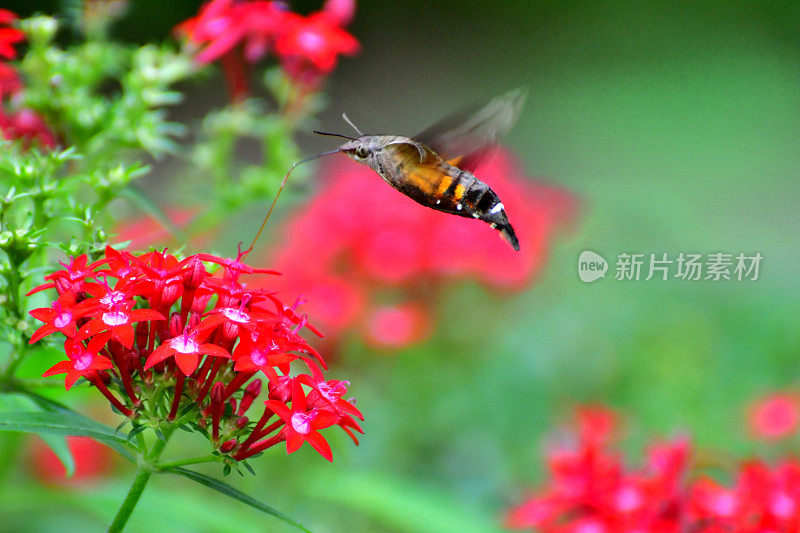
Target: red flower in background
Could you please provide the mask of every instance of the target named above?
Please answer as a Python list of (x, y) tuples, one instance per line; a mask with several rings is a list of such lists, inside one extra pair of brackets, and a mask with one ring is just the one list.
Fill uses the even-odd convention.
[[(24, 108), (8, 111), (5, 107), (9, 98), (23, 90), (23, 84), (14, 68), (0, 61), (0, 106), (0, 136), (6, 140), (12, 140), (21, 139), (26, 149), (35, 144), (47, 148), (54, 148), (58, 143), (56, 136), (51, 132), (42, 118), (32, 110)], [(5, 9), (0, 9), (0, 59), (14, 59), (17, 55), (14, 45), (26, 39), (24, 33), (14, 27), (2, 27), (11, 25), (18, 18), (15, 14)]]
[(25, 39), (25, 34), (21, 31), (10, 26), (19, 18), (14, 13), (8, 10), (0, 8), (0, 57), (7, 59), (15, 59), (17, 54), (14, 46)]
[(376, 347), (382, 348), (395, 349), (410, 345), (425, 339), (430, 332), (430, 318), (424, 307), (416, 303), (406, 303), (398, 305), (388, 305), (378, 306), (370, 310), (366, 319), (365, 330), (367, 340)]
[(233, 101), (248, 96), (248, 64), (254, 64), (274, 49), (288, 75), (305, 86), (312, 87), (333, 70), (339, 55), (358, 52), (358, 41), (340, 27), (351, 21), (355, 8), (355, 0), (328, 0), (321, 11), (307, 16), (291, 13), (283, 2), (262, 0), (213, 0), (203, 6), (198, 15), (178, 25), (175, 31), (198, 49), (195, 57), (201, 64), (220, 60)]
[[(115, 244), (128, 242), (127, 248), (139, 250), (154, 246), (172, 244), (179, 240), (180, 236), (173, 233), (173, 228), (181, 230), (187, 227), (203, 209), (196, 207), (188, 207), (166, 206), (162, 209), (166, 218), (171, 226), (167, 226), (167, 222), (147, 214), (138, 214), (117, 222), (112, 231), (116, 236), (114, 240)], [(213, 229), (196, 237), (192, 236), (190, 240), (193, 248), (200, 248), (213, 237)]]
[(183, 22), (175, 28), (177, 34), (187, 39), (200, 48), (195, 57), (199, 63), (208, 63), (218, 60), (238, 46), (242, 45), (245, 58), (251, 63), (259, 60), (269, 51), (269, 47), (281, 30), (288, 15), (285, 5), (280, 2), (258, 0), (254, 1), (236, 0), (213, 0), (203, 5), (197, 16)]
[(276, 42), (276, 52), (280, 57), (285, 70), (294, 80), (313, 86), (321, 78), (331, 73), (336, 66), (338, 55), (354, 55), (360, 48), (358, 41), (351, 35), (341, 28), (337, 19), (323, 11), (306, 17), (294, 16), (288, 19), (286, 27)]
[(71, 437), (66, 437), (70, 452), (75, 461), (75, 472), (71, 478), (66, 478), (66, 469), (53, 451), (38, 437), (34, 438), (30, 451), (28, 462), (36, 477), (43, 482), (52, 485), (63, 485), (86, 484), (97, 482), (103, 479), (113, 469), (113, 456), (111, 450), (106, 446), (88, 437)]
[(784, 438), (796, 433), (800, 424), (800, 395), (792, 393), (773, 393), (757, 400), (748, 408), (748, 423), (751, 433), (758, 438), (766, 440), (776, 440)]
[[(574, 211), (574, 199), (563, 190), (531, 182), (526, 178), (514, 157), (504, 150), (498, 150), (475, 170), (502, 198), (517, 231), (522, 248), (516, 253), (486, 224), (424, 208), (391, 188), (369, 169), (341, 158), (329, 162), (321, 172), (329, 177), (317, 195), (291, 219), (285, 231), (284, 245), (279, 248), (274, 260), (284, 275), (273, 284), (288, 297), (307, 295), (314, 317), (335, 335), (361, 321), (374, 344), (399, 347), (425, 336), (430, 324), (426, 310), (436, 282), (451, 279), (476, 279), (497, 288), (520, 289), (530, 283), (546, 260), (549, 243), (560, 224), (570, 218)], [(398, 290), (406, 296), (393, 310), (371, 304), (374, 295), (385, 289)]]
[(690, 448), (687, 440), (679, 439), (650, 446), (644, 468), (631, 469), (611, 445), (615, 418), (612, 413), (593, 410), (578, 412), (578, 428), (550, 447), (547, 452), (548, 481), (523, 503), (511, 509), (505, 520), (509, 528), (534, 530), (545, 533), (594, 532), (721, 533), (725, 532), (756, 533), (800, 531), (800, 462), (792, 458), (773, 466), (757, 460), (744, 463), (729, 486), (704, 476), (698, 478), (690, 469)]
[(53, 148), (58, 145), (58, 141), (56, 137), (50, 130), (42, 118), (32, 110), (28, 109), (21, 109), (15, 112), (9, 113), (0, 109), (0, 130), (4, 139), (9, 140), (22, 139), (25, 147), (29, 147), (34, 144), (47, 148)]
[(21, 81), (16, 71), (6, 63), (0, 62), (0, 100), (11, 96), (21, 90), (23, 86)]

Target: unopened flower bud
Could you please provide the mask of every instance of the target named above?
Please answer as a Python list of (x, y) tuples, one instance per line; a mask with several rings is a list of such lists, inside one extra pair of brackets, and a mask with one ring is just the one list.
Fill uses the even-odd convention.
[(161, 305), (167, 306), (171, 306), (180, 296), (181, 292), (181, 286), (177, 283), (171, 283), (165, 286), (162, 294), (162, 298)]
[(143, 321), (137, 323), (135, 327), (135, 345), (140, 349), (146, 349), (149, 337), (149, 323)]
[(250, 408), (256, 397), (260, 394), (262, 387), (262, 382), (259, 378), (251, 382), (246, 388), (238, 410), (237, 415), (241, 416)]
[(170, 316), (169, 325), (169, 333), (170, 337), (176, 337), (180, 335), (184, 330), (184, 325), (180, 315), (180, 313), (174, 313)]
[(225, 389), (225, 385), (221, 382), (216, 382), (212, 387), (210, 397), (212, 404), (218, 404), (222, 402)]
[(185, 272), (183, 281), (183, 285), (186, 290), (195, 290), (200, 286), (207, 274), (205, 267), (200, 259), (196, 258), (190, 263), (189, 267)]
[(228, 453), (233, 450), (236, 446), (238, 444), (236, 439), (231, 439), (227, 441), (226, 441), (219, 447), (219, 451), (222, 453)]

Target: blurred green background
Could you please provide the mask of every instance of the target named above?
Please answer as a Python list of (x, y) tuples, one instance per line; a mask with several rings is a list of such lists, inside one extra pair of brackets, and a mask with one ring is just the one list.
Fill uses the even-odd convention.
[[(530, 175), (572, 190), (581, 200), (580, 218), (571, 233), (557, 241), (551, 258), (529, 291), (493, 294), (474, 284), (448, 286), (436, 312), (438, 329), (430, 342), (389, 355), (376, 355), (356, 340), (349, 342), (333, 377), (347, 377), (366, 417), (361, 447), (352, 447), (343, 435), (332, 435), (335, 459), (331, 466), (307, 448), (289, 458), (277, 451), (255, 462), (259, 475), (230, 481), (317, 531), (491, 531), (499, 528), (503, 511), (542, 479), (541, 441), (579, 402), (599, 402), (618, 408), (629, 418), (627, 446), (634, 457), (652, 436), (690, 433), (697, 447), (739, 457), (771, 453), (747, 438), (743, 415), (746, 404), (761, 393), (798, 386), (800, 263), (800, 6), (797, 2), (603, 3), (506, 1), (500, 2), (410, 0), (405, 2), (362, 1), (350, 30), (363, 44), (361, 55), (343, 60), (327, 84), (331, 101), (320, 122), (335, 131), (343, 128), (339, 115), (344, 111), (364, 130), (411, 134), (465, 103), (496, 95), (516, 86), (530, 87), (528, 103), (507, 144), (522, 158)], [(129, 530), (290, 531), (284, 524), (179, 479), (158, 477), (146, 491)], [(78, 531), (104, 528), (126, 489), (130, 474), (124, 469), (117, 480), (85, 493), (31, 488), (29, 481), (4, 487), (0, 499), (12, 503), (0, 529)], [(760, 253), (764, 256), (758, 281), (614, 281), (613, 260), (620, 253)], [(117, 31), (130, 41), (160, 38), (197, 9), (197, 2), (136, 1)], [(219, 79), (217, 93), (192, 87), (178, 118), (189, 123), (208, 107), (222, 105), (227, 97)], [(608, 278), (586, 285), (577, 277), (577, 257), (585, 248), (598, 252), (611, 262)], [(3, 5), (24, 15), (36, 10), (53, 12), (57, 5), (19, 1)], [(309, 153), (330, 147), (329, 139), (301, 138)], [(300, 12), (318, 9), (318, 2), (291, 3)], [(253, 228), (244, 225), (237, 239), (248, 240)], [(187, 448), (204, 444), (190, 438)]]

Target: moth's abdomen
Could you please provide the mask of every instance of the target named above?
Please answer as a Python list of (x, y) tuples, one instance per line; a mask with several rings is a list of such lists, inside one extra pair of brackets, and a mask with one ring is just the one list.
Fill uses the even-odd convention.
[(519, 242), (505, 212), (505, 208), (498, 195), (486, 184), (469, 172), (447, 165), (456, 172), (444, 173), (437, 188), (434, 208), (462, 216), (476, 218), (488, 223), (492, 228), (497, 229), (515, 250), (519, 250)]
[(504, 206), (495, 192), (471, 173), (451, 165), (444, 161), (424, 147), (426, 157), (420, 160), (416, 145), (409, 144), (397, 149), (391, 158), (380, 164), (373, 167), (383, 178), (399, 191), (422, 205), (441, 211), (464, 217), (480, 219), (499, 231), (515, 250), (519, 250), (519, 245), (513, 229), (508, 220)]

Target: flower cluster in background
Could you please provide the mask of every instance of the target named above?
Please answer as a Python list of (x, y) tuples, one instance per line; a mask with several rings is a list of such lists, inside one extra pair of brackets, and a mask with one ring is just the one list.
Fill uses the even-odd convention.
[[(286, 306), (267, 289), (248, 289), (237, 281), (242, 273), (267, 275), (275, 272), (250, 267), (239, 260), (200, 254), (180, 260), (164, 252), (153, 252), (137, 256), (108, 247), (103, 258), (90, 264), (85, 256), (75, 257), (31, 293), (54, 288), (59, 295), (49, 307), (32, 310), (31, 314), (43, 323), (31, 337), (31, 343), (57, 332), (65, 334), (64, 348), (67, 358), (48, 370), (44, 376), (64, 374), (67, 390), (81, 377), (97, 388), (120, 413), (130, 418), (136, 432), (147, 426), (158, 427), (161, 420), (176, 421), (206, 435), (218, 452), (238, 462), (284, 441), (290, 454), (306, 442), (331, 461), (331, 449), (318, 431), (339, 424), (357, 442), (352, 431), (361, 431), (354, 417), (362, 417), (351, 401), (343, 399), (348, 382), (324, 379), (325, 362), (300, 334), (304, 327), (318, 333), (293, 306)], [(267, 398), (263, 411), (252, 414), (251, 407), (264, 388)], [(290, 376), (290, 365), (296, 361), (303, 362), (308, 373)], [(217, 265), (218, 271), (211, 273), (205, 263)]]
[[(273, 253), (273, 262), (285, 274), (274, 286), (288, 297), (306, 296), (315, 319), (326, 327), (326, 332), (336, 334), (357, 325), (363, 329), (367, 340), (378, 347), (397, 348), (422, 339), (431, 329), (430, 303), (434, 300), (436, 283), (444, 280), (473, 279), (497, 289), (518, 290), (525, 287), (540, 270), (547, 257), (549, 245), (555, 230), (574, 212), (574, 199), (564, 190), (532, 182), (524, 174), (518, 162), (508, 151), (497, 149), (477, 169), (475, 174), (491, 185), (502, 199), (519, 238), (521, 250), (516, 252), (484, 223), (426, 209), (392, 189), (371, 170), (342, 158), (329, 161), (320, 172), (325, 177), (320, 190), (288, 223), (283, 241)], [(387, 290), (400, 294), (382, 301)]]
[(189, 44), (196, 49), (196, 58), (201, 64), (220, 60), (233, 101), (248, 96), (248, 65), (261, 60), (270, 52), (275, 52), (284, 70), (297, 84), (313, 88), (334, 69), (339, 55), (352, 55), (359, 50), (359, 42), (342, 28), (352, 20), (355, 9), (355, 0), (328, 0), (321, 11), (305, 16), (291, 12), (283, 2), (262, 0), (213, 0), (203, 6), (198, 15), (184, 22), (176, 28), (176, 32), (187, 39)]
[(35, 144), (41, 147), (52, 148), (58, 144), (56, 137), (47, 127), (43, 119), (33, 111), (24, 107), (20, 107), (19, 98), (15, 98), (23, 89), (23, 84), (15, 68), (4, 61), (14, 59), (18, 56), (14, 46), (25, 40), (25, 33), (12, 26), (17, 20), (16, 14), (4, 9), (0, 9), (0, 133), (4, 139), (9, 140), (20, 139), (28, 146)]
[(693, 532), (716, 533), (728, 532), (755, 533), (799, 531), (800, 526), (800, 462), (793, 456), (771, 465), (759, 459), (746, 462), (733, 474), (721, 477), (728, 482), (704, 473), (692, 460), (694, 454), (689, 439), (681, 438), (652, 444), (643, 467), (634, 468), (627, 465), (616, 445), (618, 423), (616, 414), (606, 409), (593, 407), (578, 409), (576, 427), (551, 443), (546, 452), (548, 481), (521, 504), (511, 509), (506, 518), (506, 526), (516, 529), (528, 529), (547, 533), (580, 532), (602, 533), (643, 531), (669, 533)]

